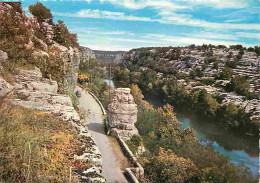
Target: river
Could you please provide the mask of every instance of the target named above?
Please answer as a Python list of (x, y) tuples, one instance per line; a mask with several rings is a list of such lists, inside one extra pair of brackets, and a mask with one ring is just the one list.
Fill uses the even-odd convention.
[[(177, 119), (182, 123), (181, 128), (183, 129), (188, 127), (192, 128), (196, 131), (197, 137), (202, 145), (206, 145), (210, 142), (215, 150), (216, 151), (229, 158), (233, 163), (237, 165), (242, 164), (248, 167), (255, 176), (257, 176), (259, 171), (259, 154), (258, 139), (244, 138), (230, 132), (225, 131), (220, 127), (212, 122), (204, 121), (197, 119), (195, 115), (187, 114), (177, 111), (175, 111)], [(153, 107), (160, 107), (165, 104), (160, 98), (153, 96), (145, 96), (145, 100), (149, 102), (155, 106)], [(114, 88), (113, 82), (111, 81), (112, 88)], [(109, 82), (109, 80), (106, 80), (107, 85)]]

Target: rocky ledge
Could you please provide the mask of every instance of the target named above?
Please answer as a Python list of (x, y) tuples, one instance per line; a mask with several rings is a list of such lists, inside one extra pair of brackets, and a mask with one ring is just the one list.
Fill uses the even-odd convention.
[(42, 78), (42, 74), (38, 68), (33, 69), (35, 70), (17, 70), (17, 74), (14, 78), (14, 86), (12, 86), (8, 83), (2, 78), (0, 78), (0, 90), (1, 98), (12, 92), (12, 97), (11, 95), (10, 100), (13, 104), (22, 106), (26, 108), (44, 111), (44, 112), (55, 115), (72, 124), (78, 130), (82, 140), (81, 149), (79, 153), (74, 155), (74, 160), (83, 163), (85, 163), (87, 168), (83, 169), (74, 169), (75, 174), (77, 175), (82, 182), (89, 182), (102, 183), (106, 180), (102, 177), (101, 172), (102, 169), (101, 164), (102, 159), (99, 151), (91, 136), (86, 127), (80, 124), (80, 119), (79, 115), (73, 106), (72, 102), (70, 97), (66, 95), (62, 95), (57, 93), (58, 87), (57, 82), (48, 79)]

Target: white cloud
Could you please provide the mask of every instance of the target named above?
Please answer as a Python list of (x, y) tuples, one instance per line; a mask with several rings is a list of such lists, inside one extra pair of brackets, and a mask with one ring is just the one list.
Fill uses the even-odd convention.
[(234, 34), (226, 33), (209, 32), (206, 31), (200, 31), (195, 33), (189, 34), (187, 33), (181, 35), (183, 35), (187, 36), (187, 37), (192, 35), (193, 38), (199, 38), (203, 37), (204, 39), (219, 40), (236, 40), (238, 39)]
[(160, 10), (158, 14), (158, 15), (162, 17), (158, 20), (157, 21), (163, 24), (168, 24), (183, 25), (199, 27), (207, 28), (212, 29), (227, 29), (246, 30), (260, 30), (260, 24), (252, 24), (254, 23), (248, 24), (244, 24), (224, 23), (217, 23), (209, 22), (207, 21), (194, 18), (191, 15), (187, 14), (177, 14), (173, 12), (166, 10)]
[(58, 16), (73, 17), (90, 18), (110, 19), (116, 20), (120, 20), (137, 21), (146, 21), (151, 22), (156, 20), (154, 20), (148, 17), (139, 17), (130, 15), (126, 15), (124, 14), (126, 13), (122, 12), (102, 11), (97, 9), (93, 10), (91, 9), (87, 9), (85, 10), (80, 10), (79, 12), (73, 13), (55, 12), (53, 12), (53, 14)]
[(205, 6), (209, 7), (213, 7), (219, 9), (227, 9), (225, 8), (232, 9), (237, 9), (244, 8), (248, 6), (249, 0), (178, 0), (184, 2), (185, 2), (191, 5)]
[(121, 31), (111, 31), (107, 32), (100, 32), (100, 34), (107, 35), (126, 35), (131, 36), (135, 35), (135, 34), (131, 32)]
[(246, 20), (243, 18), (239, 18), (241, 19), (231, 19), (223, 21), (226, 23), (230, 23), (239, 22)]
[(112, 4), (124, 7), (130, 9), (142, 9), (146, 8), (159, 9), (167, 9), (174, 10), (185, 9), (189, 9), (190, 7), (177, 4), (171, 1), (167, 0), (130, 0), (99, 0), (102, 2), (108, 2)]
[(129, 15), (127, 15), (123, 12), (102, 11), (97, 9), (94, 10), (90, 9), (85, 9), (87, 10), (80, 10), (79, 12), (73, 13), (53, 12), (54, 15), (61, 16), (73, 17), (90, 18), (109, 19), (118, 20), (137, 21), (154, 22), (158, 22), (162, 24), (184, 25), (187, 26), (201, 27), (211, 29), (223, 29), (244, 30), (260, 30), (260, 24), (255, 24), (251, 23), (246, 24), (224, 23), (216, 23), (210, 22), (203, 20), (197, 19), (188, 14), (178, 14), (168, 10), (159, 10), (158, 14), (159, 18), (155, 19), (149, 18), (151, 17), (144, 17)]
[(248, 38), (260, 40), (260, 32), (256, 33), (242, 32), (238, 32), (235, 34), (239, 37)]

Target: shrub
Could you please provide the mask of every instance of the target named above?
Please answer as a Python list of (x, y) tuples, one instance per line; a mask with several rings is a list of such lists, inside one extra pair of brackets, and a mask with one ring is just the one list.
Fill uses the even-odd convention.
[(29, 11), (32, 15), (36, 17), (40, 20), (52, 19), (53, 17), (51, 12), (50, 9), (46, 8), (42, 3), (37, 2), (35, 5), (30, 5), (29, 7)]
[(26, 49), (26, 45), (29, 41), (30, 35), (32, 34), (31, 30), (23, 23), (26, 21), (22, 16), (19, 20), (16, 15), (16, 11), (12, 9), (8, 12), (5, 12), (1, 14), (0, 35), (0, 42), (1, 42), (0, 46), (0, 50), (1, 50), (7, 53), (10, 59), (28, 58), (33, 50), (30, 50)]
[(146, 166), (146, 174), (148, 174), (152, 182), (161, 183), (180, 183), (189, 182), (189, 180), (193, 179), (197, 179), (197, 168), (195, 164), (189, 159), (186, 159), (182, 157), (179, 157), (171, 151), (165, 151), (164, 149), (160, 148), (160, 150), (159, 155), (153, 158)]
[(59, 20), (58, 19), (58, 24), (54, 26), (54, 33), (55, 35), (53, 39), (58, 42), (58, 43), (63, 45), (67, 47), (71, 46), (72, 47), (79, 47), (79, 45), (77, 41), (77, 34), (74, 34), (70, 33), (68, 29), (65, 25), (63, 21)]

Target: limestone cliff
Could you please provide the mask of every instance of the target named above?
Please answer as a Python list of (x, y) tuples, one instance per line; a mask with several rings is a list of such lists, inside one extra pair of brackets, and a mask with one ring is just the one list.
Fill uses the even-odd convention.
[(108, 51), (94, 50), (94, 52), (97, 58), (100, 62), (115, 62), (117, 63), (122, 61), (123, 56), (125, 52), (126, 51)]

